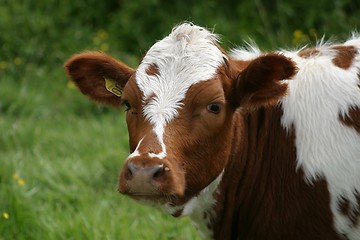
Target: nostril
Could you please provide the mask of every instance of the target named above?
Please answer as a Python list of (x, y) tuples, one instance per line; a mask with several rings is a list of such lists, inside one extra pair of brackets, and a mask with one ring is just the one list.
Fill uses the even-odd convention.
[(126, 169), (124, 176), (126, 180), (131, 180), (133, 176), (132, 171), (131, 173), (130, 169)]
[(128, 163), (127, 166), (127, 170), (125, 174), (125, 178), (128, 180), (130, 180), (133, 176), (139, 169), (140, 168), (135, 165), (136, 164), (131, 163)]
[(164, 166), (163, 164), (156, 166), (156, 171), (154, 171), (153, 176), (153, 180), (160, 181), (165, 180), (166, 176), (166, 172), (170, 171), (169, 170), (169, 168)]
[(134, 164), (130, 162), (129, 164), (128, 162), (128, 169), (131, 173), (132, 174), (136, 173), (139, 169), (139, 167)]
[(157, 179), (162, 177), (164, 175), (164, 171), (162, 167), (161, 169), (158, 169), (153, 175), (153, 179)]

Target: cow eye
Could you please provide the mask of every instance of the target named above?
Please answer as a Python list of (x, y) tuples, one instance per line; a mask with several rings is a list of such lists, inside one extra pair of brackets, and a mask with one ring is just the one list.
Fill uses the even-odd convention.
[(207, 104), (207, 109), (210, 113), (217, 114), (221, 111), (221, 105), (218, 103), (212, 103), (208, 105)]
[(128, 100), (124, 100), (123, 103), (123, 104), (126, 108), (125, 111), (127, 111), (131, 109), (131, 106)]

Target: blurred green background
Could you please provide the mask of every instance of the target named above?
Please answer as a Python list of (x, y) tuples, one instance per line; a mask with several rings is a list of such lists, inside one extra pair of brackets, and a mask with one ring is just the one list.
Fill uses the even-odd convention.
[(133, 202), (117, 193), (117, 177), (123, 161), (128, 154), (127, 135), (123, 112), (96, 105), (81, 95), (67, 79), (62, 66), (67, 57), (86, 49), (104, 51), (135, 67), (139, 59), (153, 43), (167, 35), (173, 26), (182, 21), (190, 21), (213, 29), (222, 36), (222, 45), (227, 49), (243, 44), (244, 40), (252, 39), (264, 50), (283, 48), (295, 49), (306, 44), (312, 45), (325, 34), (325, 39), (335, 36), (340, 40), (344, 40), (360, 26), (360, 0), (336, 0), (268, 1), (262, 0), (246, 1), (184, 0), (180, 1), (158, 0), (126, 0), (110, 1), (88, 0), (0, 0), (0, 239), (199, 239), (188, 218), (174, 219), (153, 209)]

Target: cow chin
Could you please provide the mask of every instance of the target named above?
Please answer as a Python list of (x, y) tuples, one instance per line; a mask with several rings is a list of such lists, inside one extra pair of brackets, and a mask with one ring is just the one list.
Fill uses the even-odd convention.
[(188, 202), (191, 197), (187, 196), (183, 193), (175, 193), (172, 191), (168, 192), (160, 191), (151, 193), (137, 192), (133, 192), (125, 190), (122, 184), (119, 184), (119, 192), (125, 195), (138, 202), (155, 208), (159, 210), (167, 213), (175, 217), (181, 216), (182, 211), (186, 202)]

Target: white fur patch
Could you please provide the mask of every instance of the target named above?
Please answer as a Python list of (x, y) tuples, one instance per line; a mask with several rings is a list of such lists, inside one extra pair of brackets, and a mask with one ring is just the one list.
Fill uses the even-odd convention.
[[(223, 57), (225, 57), (216, 45), (217, 40), (217, 36), (205, 29), (191, 24), (185, 23), (173, 29), (171, 34), (153, 45), (149, 50), (136, 71), (136, 82), (144, 97), (143, 101), (150, 100), (143, 108), (144, 117), (153, 124), (155, 133), (162, 148), (162, 152), (157, 155), (162, 157), (166, 156), (166, 148), (163, 138), (166, 124), (176, 117), (186, 93), (190, 86), (199, 82), (208, 80), (214, 77), (219, 66), (224, 63)], [(156, 64), (158, 71), (158, 75), (149, 75), (145, 72), (152, 64)]]
[[(297, 157), (297, 167), (303, 169), (307, 180), (311, 182), (320, 177), (326, 177), (331, 198), (331, 209), (334, 215), (335, 227), (339, 233), (346, 233), (350, 239), (360, 239), (359, 227), (351, 228), (350, 219), (342, 214), (338, 207), (341, 196), (349, 200), (351, 206), (356, 206), (355, 190), (360, 192), (360, 134), (354, 129), (346, 126), (339, 120), (339, 114), (345, 116), (351, 107), (360, 107), (360, 91), (359, 86), (360, 58), (358, 53), (350, 69), (343, 69), (333, 65), (332, 60), (336, 55), (335, 51), (325, 45), (316, 47), (320, 53), (306, 59), (299, 57), (296, 52), (282, 52), (285, 56), (290, 57), (297, 65), (299, 71), (293, 79), (288, 81), (289, 90), (287, 95), (281, 102), (284, 113), (282, 119), (283, 127), (290, 129), (293, 125), (295, 129)], [(360, 38), (354, 38), (343, 45), (353, 46), (360, 50)]]
[(245, 61), (250, 61), (255, 59), (261, 55), (262, 53), (258, 47), (253, 43), (246, 43), (246, 46), (241, 48), (232, 49), (230, 52), (230, 56), (235, 59)]
[(214, 196), (222, 179), (223, 171), (215, 180), (200, 192), (197, 196), (193, 198), (185, 204), (182, 214), (182, 216), (190, 216), (191, 219), (198, 231), (200, 236), (204, 239), (209, 239), (213, 238), (212, 234), (212, 230), (207, 227), (211, 223), (211, 219), (215, 218), (215, 212), (213, 208), (216, 204), (216, 200)]
[(138, 143), (136, 148), (128, 157), (128, 159), (133, 158), (139, 156), (140, 156), (139, 148), (144, 138), (142, 138)]

